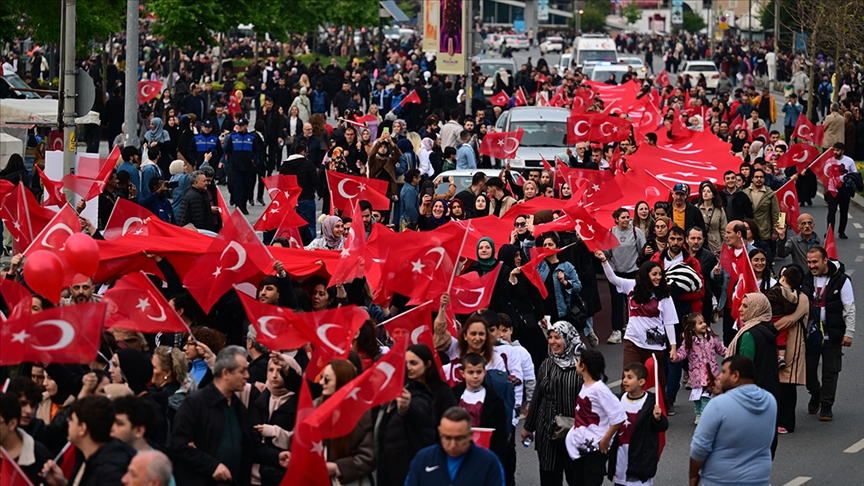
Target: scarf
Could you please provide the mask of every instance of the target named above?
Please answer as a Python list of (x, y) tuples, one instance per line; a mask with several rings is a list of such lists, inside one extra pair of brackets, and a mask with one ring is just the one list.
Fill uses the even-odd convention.
[(770, 322), (772, 318), (771, 304), (768, 299), (763, 293), (747, 293), (744, 298), (748, 300), (747, 320), (743, 322), (737, 333), (727, 348), (726, 358), (737, 353), (738, 341), (743, 334), (752, 328), (764, 322)]
[(335, 237), (334, 232), (335, 225), (339, 222), (341, 222), (341, 218), (334, 216), (328, 216), (322, 224), (322, 232), (328, 247), (331, 248), (336, 248), (341, 240), (341, 237)]
[(556, 365), (563, 369), (575, 368), (579, 355), (584, 348), (582, 341), (573, 325), (566, 321), (558, 321), (549, 326), (548, 330), (556, 332), (559, 334), (564, 342), (564, 351), (560, 354), (555, 354), (550, 352), (550, 355)]
[(154, 129), (147, 131), (144, 136), (145, 140), (149, 143), (155, 142), (160, 143), (166, 142), (170, 140), (170, 136), (168, 132), (163, 129), (164, 125), (162, 120), (157, 117), (151, 118), (151, 123), (154, 125)]
[(445, 224), (451, 220), (448, 214), (449, 210), (447, 202), (443, 200), (436, 200), (432, 206), (434, 210), (435, 205), (439, 204), (443, 205), (444, 211), (440, 218), (436, 218), (434, 215), (434, 211), (430, 214), (429, 219), (437, 226), (441, 226)]
[[(466, 212), (464, 204), (458, 199), (454, 198), (449, 202), (450, 210), (450, 218), (453, 220), (464, 220), (466, 217)], [(457, 217), (453, 215), (453, 207), (458, 205), (462, 211), (462, 216)]]
[(477, 253), (477, 259), (480, 270), (481, 275), (489, 272), (493, 270), (497, 264), (497, 261), (494, 256), (495, 254), (495, 243), (491, 238), (487, 237), (482, 237), (478, 242), (477, 246), (478, 250), (481, 243), (485, 241), (491, 245), (492, 251), (493, 256), (487, 259), (484, 259), (479, 256), (479, 250)]

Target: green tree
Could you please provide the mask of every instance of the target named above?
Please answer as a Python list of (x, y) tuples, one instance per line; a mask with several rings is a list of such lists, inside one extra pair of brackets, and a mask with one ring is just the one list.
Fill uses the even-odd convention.
[(699, 14), (689, 11), (683, 11), (683, 22), (681, 28), (685, 31), (691, 33), (697, 33), (704, 29), (707, 25), (704, 20)]
[(218, 45), (214, 35), (219, 32), (223, 32), (231, 28), (225, 21), (222, 11), (220, 2), (213, 0), (197, 0), (193, 2), (185, 0), (153, 0), (148, 2), (148, 6), (157, 19), (153, 24), (153, 31), (155, 35), (162, 37), (167, 45), (175, 47), (191, 47), (195, 48)]
[(581, 30), (584, 32), (605, 32), (606, 18), (605, 14), (598, 10), (593, 8), (586, 8), (581, 16)]
[(628, 24), (634, 24), (641, 19), (643, 14), (641, 9), (635, 2), (631, 2), (622, 10), (622, 14)]
[[(31, 36), (37, 44), (59, 43), (61, 39), (61, 14), (64, 6), (61, 1), (2, 0), (0, 10), (0, 39), (10, 41), (9, 18), (17, 26), (12, 34), (13, 38)], [(125, 21), (126, 0), (78, 0), (76, 6), (76, 42), (79, 50), (92, 41), (104, 40), (124, 29)], [(19, 29), (17, 19), (24, 18)]]

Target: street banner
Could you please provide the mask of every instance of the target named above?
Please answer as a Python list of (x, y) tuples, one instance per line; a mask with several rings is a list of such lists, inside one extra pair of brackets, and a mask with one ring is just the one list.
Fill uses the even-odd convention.
[(425, 52), (439, 52), (440, 22), (440, 12), (441, 14), (440, 0), (423, 0), (423, 11), (424, 15), (423, 22), (423, 35), (422, 50)]
[(463, 0), (439, 0), (440, 23), (438, 49), (437, 68), (439, 74), (465, 74), (465, 59), (466, 51), (464, 39), (465, 27), (465, 19), (463, 7)]

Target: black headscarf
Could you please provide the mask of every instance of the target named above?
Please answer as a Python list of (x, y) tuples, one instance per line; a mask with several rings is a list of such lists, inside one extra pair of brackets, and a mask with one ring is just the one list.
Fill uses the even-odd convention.
[(118, 350), (117, 354), (123, 376), (131, 390), (137, 395), (147, 390), (147, 385), (151, 381), (153, 373), (153, 368), (151, 360), (143, 353), (135, 349), (127, 348)]

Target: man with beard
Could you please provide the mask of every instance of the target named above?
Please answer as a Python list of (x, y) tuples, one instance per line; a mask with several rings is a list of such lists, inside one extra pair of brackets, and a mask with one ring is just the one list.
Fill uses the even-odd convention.
[(60, 300), (60, 305), (63, 306), (78, 304), (90, 302), (97, 303), (101, 301), (102, 295), (94, 293), (94, 287), (92, 279), (82, 274), (76, 274), (73, 278), (71, 286), (69, 288), (70, 296)]
[(697, 226), (687, 229), (687, 248), (692, 256), (698, 260), (701, 268), (701, 274), (704, 282), (707, 286), (702, 299), (702, 315), (706, 322), (712, 322), (713, 305), (712, 304), (712, 295), (719, 298), (722, 288), (723, 279), (722, 275), (714, 276), (712, 270), (718, 263), (718, 258), (710, 251), (704, 247), (705, 241), (705, 231)]

